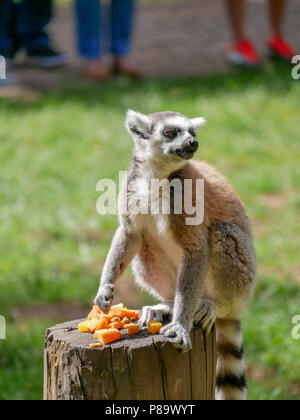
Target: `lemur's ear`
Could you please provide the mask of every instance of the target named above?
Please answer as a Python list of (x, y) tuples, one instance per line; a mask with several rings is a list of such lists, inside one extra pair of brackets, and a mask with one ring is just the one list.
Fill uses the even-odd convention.
[(200, 118), (196, 118), (191, 120), (194, 128), (196, 131), (202, 127), (202, 126), (206, 125), (207, 121), (205, 118), (201, 117)]
[(145, 115), (135, 111), (129, 110), (127, 113), (126, 124), (125, 124), (127, 129), (131, 135), (133, 134), (137, 135), (143, 139), (148, 139), (150, 138), (151, 130), (151, 124), (148, 116)]

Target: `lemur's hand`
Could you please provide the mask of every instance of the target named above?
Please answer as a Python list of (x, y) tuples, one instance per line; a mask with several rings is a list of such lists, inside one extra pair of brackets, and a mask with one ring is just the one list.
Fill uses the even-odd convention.
[(172, 322), (161, 329), (160, 333), (167, 337), (170, 342), (176, 347), (182, 349), (184, 353), (185, 352), (191, 350), (192, 346), (192, 345), (189, 332), (186, 328), (179, 323), (179, 322), (174, 321)]
[(96, 298), (95, 299), (94, 303), (99, 307), (102, 312), (107, 313), (108, 313), (111, 307), (113, 296), (114, 287), (113, 285), (109, 285), (105, 284), (107, 285), (101, 285)]

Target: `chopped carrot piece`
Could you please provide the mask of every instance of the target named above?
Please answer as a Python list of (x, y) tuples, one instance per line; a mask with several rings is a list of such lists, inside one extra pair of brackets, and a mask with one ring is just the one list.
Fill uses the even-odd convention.
[(92, 343), (91, 345), (90, 343), (90, 348), (99, 348), (103, 345), (100, 343)]
[(109, 324), (109, 321), (105, 318), (101, 318), (103, 319), (98, 320), (98, 324), (94, 331), (103, 329), (108, 328)]
[(101, 313), (101, 312), (98, 306), (96, 305), (94, 305), (92, 310), (88, 316), (88, 320), (92, 320), (97, 318)]
[(87, 332), (94, 333), (94, 331), (105, 328), (107, 328), (109, 323), (108, 322), (105, 318), (99, 319), (95, 318), (97, 319), (89, 320), (85, 321), (80, 323), (78, 326), (79, 331), (83, 332)]
[(109, 328), (114, 329), (123, 329), (125, 325), (126, 324), (122, 321), (115, 321), (117, 322), (112, 322), (109, 324)]
[(154, 334), (158, 334), (163, 325), (161, 325), (163, 324), (157, 321), (150, 321), (148, 324), (148, 329), (149, 333)]
[(137, 324), (132, 323), (130, 324), (126, 324), (125, 327), (128, 331), (129, 336), (130, 335), (134, 335), (139, 333), (139, 325)]
[(124, 309), (123, 312), (123, 317), (131, 318), (136, 319), (140, 318), (139, 317), (139, 311), (137, 310), (132, 310)]
[(89, 328), (87, 324), (90, 321), (85, 321), (83, 322), (82, 322), (78, 324), (78, 328), (80, 332), (89, 332)]
[(125, 324), (129, 324), (132, 323), (132, 319), (127, 317), (125, 317), (124, 316), (123, 321)]
[(126, 309), (123, 303), (120, 303), (120, 304), (112, 306), (110, 309), (109, 314), (110, 315), (113, 317), (118, 317), (122, 318), (124, 317), (123, 313), (124, 309)]
[(117, 308), (125, 308), (124, 304), (122, 303), (120, 303), (120, 304), (112, 306), (111, 308), (114, 308), (112, 309)]
[(122, 335), (119, 330), (115, 329), (105, 329), (97, 331), (94, 334), (94, 338), (96, 338), (101, 344), (105, 345), (121, 339), (122, 337)]
[(123, 312), (124, 310), (123, 308), (117, 307), (111, 307), (109, 314), (112, 318), (114, 317), (118, 317), (122, 319), (124, 316)]
[(111, 322), (121, 322), (121, 318), (117, 317), (115, 317), (111, 319)]
[(88, 320), (80, 323), (78, 326), (79, 331), (84, 332), (88, 332), (93, 333), (95, 330), (99, 322), (99, 320), (95, 319), (93, 320)]
[(139, 311), (133, 310), (128, 310), (127, 308), (113, 307), (112, 307), (109, 313), (111, 315), (114, 317), (118, 317), (122, 319), (126, 317), (127, 318), (138, 319), (139, 317)]
[(88, 320), (92, 320), (97, 318), (104, 317), (111, 319), (114, 313), (114, 312), (119, 313), (119, 311), (125, 308), (123, 303), (120, 303), (120, 304), (112, 306), (109, 314), (106, 314), (102, 313), (102, 312), (97, 305), (94, 305), (92, 310), (88, 316)]
[(112, 316), (109, 312), (109, 314), (103, 314), (102, 317), (106, 319), (108, 322), (112, 322), (111, 321), (113, 317), (113, 314)]

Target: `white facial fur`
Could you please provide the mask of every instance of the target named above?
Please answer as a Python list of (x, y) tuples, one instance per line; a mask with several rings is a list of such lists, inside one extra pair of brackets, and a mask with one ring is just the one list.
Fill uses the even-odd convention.
[[(207, 122), (204, 118), (190, 119), (179, 113), (168, 112), (146, 115), (131, 110), (127, 112), (126, 127), (133, 138), (135, 145), (136, 153), (145, 160), (152, 160), (179, 161), (185, 160), (174, 152), (181, 149), (189, 140), (194, 139), (197, 130)], [(165, 134), (169, 130), (177, 130), (178, 132), (174, 138), (170, 138)]]

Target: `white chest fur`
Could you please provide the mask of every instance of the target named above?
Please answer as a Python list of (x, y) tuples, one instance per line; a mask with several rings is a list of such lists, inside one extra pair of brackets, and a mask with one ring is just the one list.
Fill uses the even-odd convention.
[(169, 224), (170, 210), (170, 188), (167, 182), (155, 180), (149, 180), (146, 178), (138, 178), (130, 183), (129, 185), (127, 197), (127, 204), (128, 214), (131, 221), (138, 230), (147, 230), (148, 232), (150, 226), (160, 235), (166, 235), (170, 228)]
[(130, 184), (130, 186), (127, 198), (128, 211), (127, 215), (130, 219), (133, 227), (137, 230), (144, 233), (153, 242), (158, 244), (157, 249), (161, 249), (168, 259), (176, 270), (179, 266), (182, 258), (182, 250), (179, 245), (175, 242), (171, 229), (170, 222), (170, 215), (168, 211), (170, 207), (170, 188), (166, 185), (161, 187), (159, 194), (150, 187), (150, 183), (143, 178), (139, 178)]

